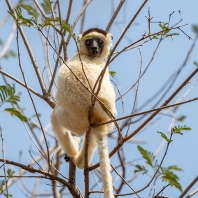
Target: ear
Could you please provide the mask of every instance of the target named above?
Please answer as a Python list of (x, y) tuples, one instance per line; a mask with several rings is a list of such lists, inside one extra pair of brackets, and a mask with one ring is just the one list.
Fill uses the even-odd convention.
[(82, 37), (82, 34), (81, 33), (78, 37), (78, 41), (79, 43)]
[(108, 33), (106, 36), (106, 37), (109, 42), (110, 46), (112, 46), (112, 43), (113, 37), (111, 33)]

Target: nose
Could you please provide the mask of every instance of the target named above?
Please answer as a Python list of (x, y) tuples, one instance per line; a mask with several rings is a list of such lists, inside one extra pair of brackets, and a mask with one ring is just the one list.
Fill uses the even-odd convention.
[(98, 44), (96, 41), (97, 40), (93, 40), (91, 47), (91, 50), (97, 50)]
[(95, 46), (91, 46), (91, 50), (96, 50), (98, 48)]

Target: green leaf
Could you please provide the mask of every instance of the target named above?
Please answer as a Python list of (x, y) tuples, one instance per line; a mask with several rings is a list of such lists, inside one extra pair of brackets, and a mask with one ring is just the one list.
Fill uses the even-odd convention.
[(7, 11), (12, 17), (16, 23), (17, 18), (16, 15), (9, 11)]
[(29, 127), (32, 129), (39, 129), (39, 128), (36, 124), (32, 123), (29, 123)]
[(43, 0), (43, 4), (42, 2), (41, 5), (46, 14), (50, 14), (51, 12), (51, 7), (50, 0)]
[(28, 120), (29, 119), (18, 110), (15, 108), (7, 108), (5, 109), (4, 110), (4, 111), (9, 113), (13, 116), (19, 117), (18, 118), (22, 121), (27, 122)]
[(138, 169), (134, 170), (134, 173), (140, 172), (144, 169), (139, 165), (134, 166)]
[(56, 19), (49, 18), (45, 18), (45, 19), (42, 24), (39, 24), (39, 26), (43, 27), (41, 28), (48, 26), (53, 26), (55, 22), (58, 22), (58, 18)]
[(35, 9), (29, 5), (25, 4), (20, 4), (20, 8), (21, 7), (27, 11), (29, 15), (34, 16), (32, 17), (38, 18), (39, 16), (39, 15), (36, 10), (37, 9)]
[(194, 65), (198, 67), (198, 63), (195, 61), (194, 60)]
[(38, 114), (34, 114), (30, 117), (33, 118), (38, 116), (39, 117), (41, 117), (41, 114), (39, 112)]
[(5, 197), (14, 197), (10, 194), (7, 195), (6, 193), (5, 193), (3, 193)]
[(85, 36), (80, 38), (80, 40), (83, 40), (92, 39), (92, 36), (91, 35), (87, 35)]
[(141, 146), (138, 145), (137, 147), (139, 151), (142, 155), (142, 156), (146, 161), (146, 163), (150, 165), (151, 167), (155, 167), (153, 165), (154, 158), (153, 153), (149, 152), (141, 147)]
[(0, 106), (7, 102), (13, 104), (17, 104), (18, 101), (20, 101), (20, 97), (16, 95), (15, 94), (15, 89), (14, 85), (12, 86), (9, 84), (5, 85), (0, 86)]
[(167, 34), (166, 37), (171, 37), (169, 36), (173, 37), (172, 36), (180, 35), (177, 33), (170, 33), (172, 34)]
[(4, 45), (3, 44), (3, 42), (0, 38), (0, 46)]
[(61, 27), (70, 34), (73, 39), (76, 40), (76, 37), (72, 30), (72, 26), (64, 21), (62, 21), (62, 26)]
[[(170, 32), (170, 30), (166, 30), (162, 33), (164, 34), (168, 34), (166, 33)], [(168, 28), (168, 27), (167, 26), (167, 28)]]
[(170, 143), (170, 142), (174, 141), (170, 139), (162, 132), (157, 131), (159, 134), (160, 132), (161, 137), (166, 140), (166, 141)]
[(193, 24), (192, 27), (193, 32), (196, 34), (198, 34), (198, 25), (197, 24)]
[(180, 131), (190, 131), (191, 129), (192, 128), (185, 126), (187, 125), (182, 126), (178, 125), (178, 127), (174, 126), (171, 130), (173, 133), (182, 135), (184, 134)]
[(168, 28), (168, 22), (164, 23), (162, 23), (158, 24), (162, 30), (164, 30)]
[(171, 165), (173, 166), (168, 166), (167, 169), (169, 170), (182, 171), (184, 170), (178, 167), (176, 166), (178, 165)]
[(8, 178), (13, 178), (15, 171), (11, 169), (9, 169), (8, 168), (7, 173)]
[(21, 25), (28, 26), (26, 27), (34, 26), (34, 25), (31, 21), (31, 19), (27, 19), (22, 16), (22, 11), (20, 6), (18, 6), (15, 8), (15, 12), (14, 14), (9, 11), (8, 12), (13, 18), (16, 24)]
[(157, 39), (159, 38), (155, 35), (151, 38), (153, 39)]
[(116, 72), (112, 71), (109, 71), (109, 74), (112, 75), (110, 76), (114, 78), (116, 76)]
[(167, 181), (168, 183), (181, 191), (182, 191), (182, 188), (179, 182), (178, 183), (179, 178), (176, 174), (171, 171), (167, 169), (164, 169), (163, 173), (161, 174), (164, 175), (160, 178), (164, 181)]
[(169, 177), (165, 176), (161, 176), (163, 177), (161, 178), (163, 181), (167, 181), (171, 186), (173, 186), (178, 189), (182, 192), (182, 187), (178, 181)]
[(134, 170), (134, 174), (138, 172), (142, 172), (142, 174), (146, 174), (148, 172), (145, 168), (144, 166), (136, 165), (135, 167), (138, 169)]
[(177, 121), (182, 122), (186, 119), (186, 116), (183, 115), (178, 118), (177, 117)]
[(2, 58), (8, 59), (8, 58), (12, 57), (16, 57), (16, 55), (14, 51), (10, 50), (6, 52)]

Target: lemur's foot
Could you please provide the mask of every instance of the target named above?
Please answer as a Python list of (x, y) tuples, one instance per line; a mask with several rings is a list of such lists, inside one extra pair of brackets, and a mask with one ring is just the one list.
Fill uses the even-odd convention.
[(70, 158), (70, 156), (69, 158), (65, 152), (64, 158), (66, 162), (69, 162)]

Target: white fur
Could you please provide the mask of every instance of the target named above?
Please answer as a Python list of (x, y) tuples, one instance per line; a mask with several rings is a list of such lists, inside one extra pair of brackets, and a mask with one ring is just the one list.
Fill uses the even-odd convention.
[[(82, 85), (71, 72), (68, 67), (72, 70), (81, 82), (91, 91), (93, 88), (97, 79), (105, 65), (104, 59), (108, 56), (111, 44), (111, 35), (108, 33), (106, 37), (102, 34), (95, 32), (91, 32), (89, 35), (101, 37), (104, 41), (104, 46), (103, 51), (99, 56), (94, 58), (90, 57), (86, 48), (83, 40), (80, 39), (83, 36), (79, 36), (79, 50), (81, 59), (83, 64), (83, 68), (81, 62), (79, 59), (79, 55), (77, 52), (67, 63), (67, 67), (65, 64), (60, 68), (58, 80), (58, 88), (56, 98), (57, 103), (51, 115), (51, 120), (52, 128), (58, 141), (69, 157), (73, 160), (74, 164), (80, 168), (84, 168), (85, 163), (84, 158), (85, 148), (84, 141), (81, 149), (79, 152), (78, 149), (79, 139), (71, 135), (81, 136), (84, 135), (90, 126), (89, 117), (89, 112), (92, 105), (91, 100), (91, 95)], [(112, 128), (112, 124), (104, 125), (92, 129), (90, 135), (90, 140), (88, 150), (88, 163), (90, 164), (92, 157), (98, 144), (99, 150), (102, 180), (104, 187), (104, 194), (105, 198), (114, 198), (113, 194), (112, 181), (110, 173), (110, 163), (108, 155), (108, 149), (107, 138), (108, 128)], [(104, 76), (98, 97), (112, 113), (115, 117), (117, 114), (115, 107), (115, 95), (113, 87), (110, 82), (108, 69), (107, 69)], [(96, 100), (93, 113), (91, 120), (91, 124), (97, 124), (103, 122), (109, 121), (110, 119), (97, 100)], [(83, 69), (86, 72), (87, 80), (85, 76)], [(90, 90), (89, 84), (92, 85)], [(87, 81), (88, 78), (89, 83)]]

